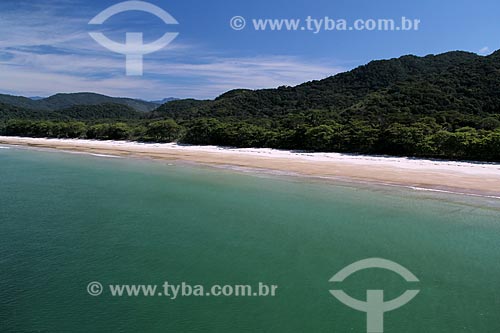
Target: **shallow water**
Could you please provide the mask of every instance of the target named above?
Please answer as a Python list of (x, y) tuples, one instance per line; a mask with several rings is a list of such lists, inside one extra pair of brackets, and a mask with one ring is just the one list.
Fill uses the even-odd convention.
[[(362, 259), (375, 257), (388, 259), (403, 265), (418, 277), (420, 294), (403, 308), (385, 314), (385, 332), (498, 332), (500, 307), (500, 216), (498, 200), (416, 192), (403, 189), (350, 184), (324, 184), (317, 180), (254, 174), (185, 165), (130, 159), (119, 159), (13, 148), (0, 150), (0, 331), (81, 332), (165, 332), (238, 332), (243, 331), (284, 332), (366, 332), (366, 314), (352, 309), (337, 301), (328, 291), (335, 286), (328, 280), (345, 266)], [(279, 286), (275, 297), (180, 297), (174, 300), (167, 297), (113, 297), (107, 292), (94, 298), (87, 293), (87, 285), (93, 281), (107, 284), (141, 284), (186, 283), (204, 286), (266, 283)], [(367, 289), (383, 289), (388, 300), (416, 287), (395, 274), (382, 270), (372, 269), (354, 274), (340, 286), (344, 291), (363, 301)]]

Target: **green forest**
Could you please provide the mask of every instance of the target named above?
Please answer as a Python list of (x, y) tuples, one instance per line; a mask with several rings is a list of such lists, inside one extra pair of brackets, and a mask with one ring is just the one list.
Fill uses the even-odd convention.
[(77, 105), (62, 109), (36, 110), (0, 102), (0, 131), (1, 135), (64, 138), (82, 138), (104, 140), (134, 140), (148, 142), (179, 142), (189, 144), (240, 147), (262, 147), (323, 152), (355, 153), (481, 161), (500, 161), (500, 51), (486, 57), (459, 51), (423, 57), (407, 56), (396, 59), (377, 61), (320, 81), (313, 81), (294, 87), (280, 87), (276, 89), (230, 91), (213, 100), (178, 100), (169, 102), (152, 111), (143, 112), (128, 105), (109, 103), (94, 105)]

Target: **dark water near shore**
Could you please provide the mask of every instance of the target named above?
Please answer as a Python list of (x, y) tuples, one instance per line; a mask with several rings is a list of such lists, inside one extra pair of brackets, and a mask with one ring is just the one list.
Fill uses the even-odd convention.
[[(328, 281), (337, 271), (358, 260), (375, 257), (389, 259), (406, 267), (419, 278), (420, 294), (403, 308), (385, 314), (385, 332), (500, 332), (500, 209), (495, 199), (462, 198), (420, 193), (392, 188), (323, 184), (318, 181), (237, 173), (233, 171), (129, 159), (118, 159), (22, 149), (0, 149), (0, 332), (366, 332), (366, 314), (346, 307), (328, 293), (335, 286)], [(184, 282), (194, 285), (247, 285), (258, 286), (259, 282), (278, 286), (276, 297), (179, 297), (174, 300), (167, 297), (112, 297), (106, 287), (110, 284), (148, 284), (161, 286), (165, 280), (175, 285)], [(353, 275), (340, 286), (344, 291), (363, 301), (367, 289), (383, 289), (388, 300), (414, 287), (395, 274), (384, 270), (370, 269)], [(87, 284), (97, 280), (105, 286), (103, 294), (94, 298), (87, 293)]]

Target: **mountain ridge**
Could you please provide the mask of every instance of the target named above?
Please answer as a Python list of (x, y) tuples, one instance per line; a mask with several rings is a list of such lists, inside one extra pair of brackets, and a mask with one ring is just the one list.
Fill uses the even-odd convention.
[(55, 111), (79, 105), (119, 104), (131, 107), (137, 111), (144, 112), (148, 112), (157, 108), (158, 104), (137, 99), (118, 97), (112, 97), (100, 94), (87, 92), (79, 92), (77, 93), (60, 93), (44, 98), (34, 100), (26, 97), (2, 94), (0, 94), (0, 102), (6, 104), (31, 110), (48, 111)]

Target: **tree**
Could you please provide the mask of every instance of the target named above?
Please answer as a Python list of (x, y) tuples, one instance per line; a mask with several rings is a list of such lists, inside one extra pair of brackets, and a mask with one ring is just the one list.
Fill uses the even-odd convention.
[(182, 140), (183, 142), (191, 144), (203, 144), (210, 145), (215, 144), (215, 134), (219, 129), (222, 125), (222, 124), (219, 120), (211, 118), (207, 119), (203, 118), (201, 119), (196, 119), (188, 124), (187, 131)]
[(147, 141), (162, 142), (172, 142), (178, 140), (181, 136), (183, 132), (183, 128), (174, 121), (170, 119), (163, 121), (159, 121), (148, 124), (145, 135), (144, 139)]
[(335, 132), (331, 126), (323, 125), (319, 125), (321, 126), (314, 127), (308, 130), (305, 135), (305, 146), (307, 149), (321, 151), (331, 151), (333, 144), (333, 140)]

